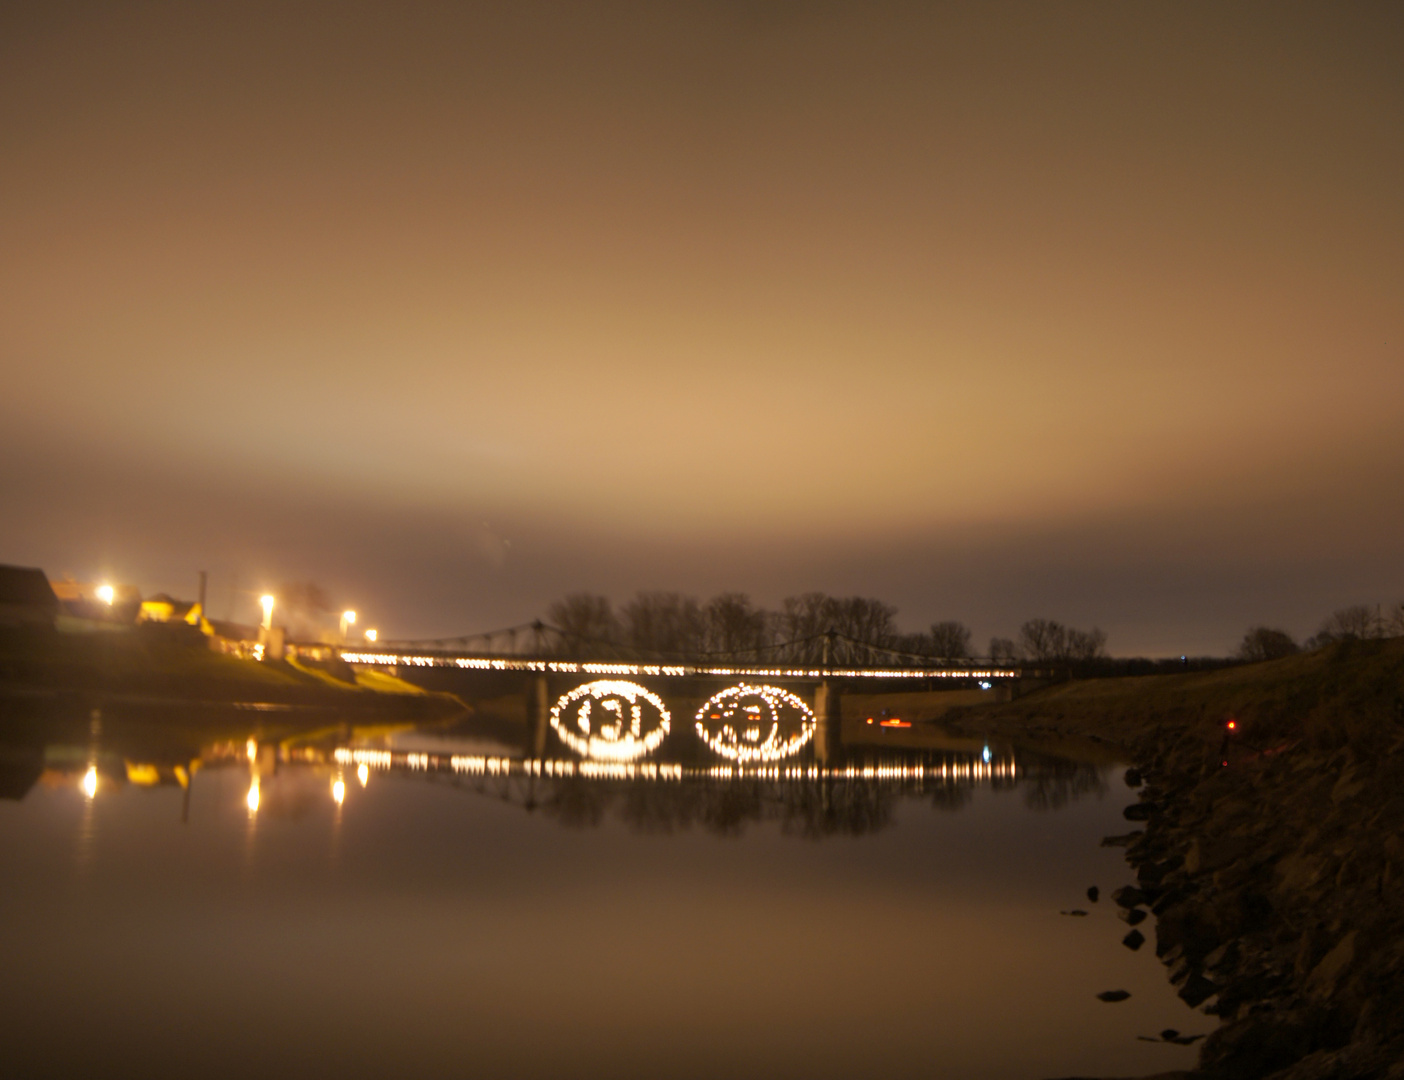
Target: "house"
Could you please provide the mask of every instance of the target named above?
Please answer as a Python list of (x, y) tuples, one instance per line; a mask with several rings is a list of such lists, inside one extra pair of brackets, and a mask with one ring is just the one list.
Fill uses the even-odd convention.
[(141, 605), (141, 594), (137, 587), (130, 585), (114, 585), (77, 581), (66, 578), (61, 580), (50, 580), (49, 583), (59, 602), (58, 625), (60, 630), (79, 632), (129, 626), (136, 621)]
[(53, 627), (59, 611), (59, 602), (43, 571), (39, 569), (0, 565), (0, 628), (31, 627)]

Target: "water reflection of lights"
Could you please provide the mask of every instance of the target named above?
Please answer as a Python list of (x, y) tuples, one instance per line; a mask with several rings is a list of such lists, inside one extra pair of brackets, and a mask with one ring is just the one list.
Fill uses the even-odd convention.
[(1021, 672), (1014, 668), (926, 668), (774, 667), (666, 665), (638, 663), (554, 661), (531, 659), (474, 657), (347, 650), (339, 654), (346, 663), (378, 666), (453, 667), (468, 670), (526, 672), (644, 677), (729, 677), (750, 679), (781, 678), (813, 679), (846, 678), (984, 680), (1020, 678)]
[(346, 791), (346, 787), (344, 781), (339, 778), (333, 782), (331, 790), (333, 801), (339, 806), (344, 802)]
[(88, 799), (94, 798), (96, 794), (98, 786), (98, 774), (95, 766), (89, 766), (83, 776), (81, 783), (81, 788)]
[(251, 763), (256, 760), (258, 748), (256, 741), (250, 737), (246, 742), (246, 756)]
[(246, 803), (250, 814), (256, 813), (259, 808), (260, 800), (260, 787), (258, 779), (255, 777), (251, 782), (246, 797)]
[(650, 762), (620, 762), (514, 758), (480, 755), (449, 755), (398, 752), (342, 747), (334, 751), (333, 758), (340, 765), (352, 764), (378, 770), (405, 769), (416, 772), (446, 772), (475, 777), (532, 777), (619, 780), (676, 781), (701, 779), (732, 780), (814, 781), (857, 780), (889, 782), (979, 782), (1016, 780), (1020, 772), (1014, 758), (984, 761), (982, 756), (969, 759), (944, 759), (938, 762), (864, 764), (833, 767), (816, 765), (728, 764), (700, 767)]
[(597, 680), (582, 685), (562, 696), (550, 710), (550, 724), (569, 748), (589, 759), (612, 761), (630, 761), (643, 756), (657, 747), (670, 730), (671, 717), (661, 698), (636, 683), (616, 680)]
[(769, 762), (793, 756), (813, 737), (816, 724), (815, 716), (804, 701), (790, 692), (771, 686), (754, 686), (743, 683), (721, 691), (706, 701), (695, 716), (697, 733), (715, 753), (739, 762)]
[(357, 767), (356, 772), (357, 777), (360, 784), (363, 788), (367, 786), (369, 774), (369, 767), (365, 762), (361, 762)]

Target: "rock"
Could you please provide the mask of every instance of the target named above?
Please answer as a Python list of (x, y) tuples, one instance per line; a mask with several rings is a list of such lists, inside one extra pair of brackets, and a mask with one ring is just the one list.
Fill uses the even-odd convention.
[(1138, 908), (1129, 908), (1118, 911), (1118, 917), (1131, 926), (1135, 926), (1144, 921), (1147, 915), (1144, 909)]
[(1126, 807), (1123, 812), (1123, 816), (1129, 821), (1146, 821), (1151, 818), (1156, 809), (1154, 804), (1147, 802), (1139, 802)]
[(1335, 989), (1342, 976), (1354, 960), (1356, 932), (1352, 931), (1344, 936), (1321, 960), (1308, 976), (1305, 987), (1308, 994), (1320, 998), (1329, 997)]
[(1111, 893), (1111, 900), (1120, 907), (1127, 908), (1134, 908), (1146, 903), (1147, 897), (1143, 891), (1133, 886), (1124, 886)]
[(1089, 901), (1094, 903), (1098, 902), (1100, 893), (1098, 887), (1094, 885), (1088, 888), (1086, 894)]
[(1238, 946), (1236, 941), (1230, 941), (1214, 949), (1205, 957), (1203, 962), (1205, 967), (1210, 970), (1236, 963), (1238, 956)]
[(1145, 936), (1138, 930), (1133, 929), (1123, 937), (1122, 944), (1133, 951), (1139, 950), (1146, 940)]
[(1231, 835), (1218, 838), (1210, 842), (1202, 842), (1197, 838), (1191, 841), (1184, 859), (1184, 867), (1187, 873), (1194, 874), (1218, 870), (1239, 860), (1253, 851), (1256, 841), (1249, 835)]
[(1130, 993), (1124, 990), (1112, 990), (1100, 993), (1096, 995), (1098, 999), (1104, 1002), (1113, 1003), (1126, 1000), (1131, 996)]
[(1173, 1041), (1179, 1037), (1180, 1033), (1177, 1029), (1163, 1029), (1160, 1034), (1160, 1038), (1164, 1041), (1169, 1042)]
[(1179, 996), (1192, 1008), (1197, 1007), (1210, 997), (1218, 992), (1218, 987), (1211, 981), (1198, 972), (1192, 972), (1179, 992)]
[(1087, 911), (1080, 909), (1074, 909), (1070, 910), (1064, 910), (1060, 911), (1060, 914), (1065, 916), (1084, 917), (1089, 913)]
[(1167, 877), (1173, 874), (1178, 867), (1182, 864), (1182, 860), (1168, 859), (1159, 861), (1144, 861), (1137, 868), (1137, 880), (1140, 887), (1145, 890), (1152, 888), (1159, 888)]
[(1137, 830), (1125, 834), (1113, 835), (1104, 837), (1101, 841), (1101, 846), (1106, 847), (1125, 847), (1144, 836), (1144, 830)]

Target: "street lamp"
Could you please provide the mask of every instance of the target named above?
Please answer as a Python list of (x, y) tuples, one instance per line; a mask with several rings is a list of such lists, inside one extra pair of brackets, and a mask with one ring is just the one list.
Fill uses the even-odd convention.
[(115, 590), (113, 586), (109, 584), (103, 584), (96, 589), (96, 594), (98, 598), (110, 606), (114, 603), (115, 597)]
[(274, 596), (266, 594), (261, 597), (260, 601), (263, 611), (263, 620), (262, 625), (265, 630), (271, 629), (272, 623), (272, 616), (275, 600)]
[(368, 643), (375, 643), (378, 636), (377, 630), (373, 629), (369, 629), (365, 631), (365, 637)]
[(346, 640), (348, 628), (356, 623), (356, 612), (353, 610), (347, 610), (342, 613), (340, 623), (340, 637), (342, 641)]

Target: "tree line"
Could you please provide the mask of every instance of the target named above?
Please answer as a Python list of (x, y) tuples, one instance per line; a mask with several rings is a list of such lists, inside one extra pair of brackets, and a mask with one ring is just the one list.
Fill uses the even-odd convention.
[(1369, 640), (1404, 637), (1404, 601), (1387, 608), (1381, 606), (1355, 605), (1336, 610), (1323, 621), (1317, 633), (1299, 644), (1286, 630), (1261, 625), (1252, 627), (1247, 631), (1236, 653), (1237, 658), (1247, 662), (1276, 659), (1346, 641)]
[[(897, 608), (876, 598), (831, 596), (818, 591), (785, 598), (777, 611), (757, 606), (746, 593), (724, 592), (704, 601), (677, 592), (643, 591), (616, 609), (608, 597), (582, 592), (569, 594), (549, 605), (548, 619), (564, 636), (568, 646), (590, 655), (661, 659), (705, 656), (796, 663), (891, 663), (977, 659), (970, 629), (958, 620), (935, 621), (924, 632), (901, 632), (896, 623)], [(984, 656), (1003, 662), (1081, 663), (1105, 657), (1106, 634), (1096, 628), (1085, 631), (1040, 617), (1024, 623), (1015, 639), (993, 638)]]

